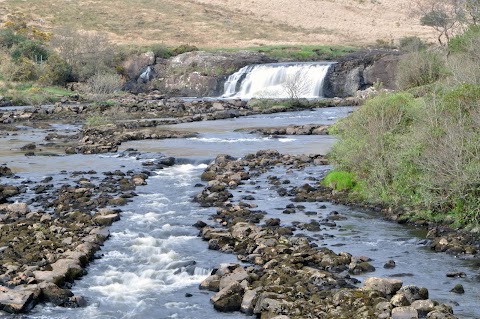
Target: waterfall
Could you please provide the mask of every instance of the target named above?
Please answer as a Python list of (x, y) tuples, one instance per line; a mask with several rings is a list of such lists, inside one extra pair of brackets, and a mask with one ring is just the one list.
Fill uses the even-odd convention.
[(277, 63), (253, 65), (246, 66), (230, 76), (224, 84), (224, 91), (223, 98), (239, 98), (243, 99), (258, 98), (289, 98), (293, 97), (304, 98), (319, 98), (323, 97), (323, 84), (329, 68), (334, 63), (322, 62), (296, 62), (292, 63)]

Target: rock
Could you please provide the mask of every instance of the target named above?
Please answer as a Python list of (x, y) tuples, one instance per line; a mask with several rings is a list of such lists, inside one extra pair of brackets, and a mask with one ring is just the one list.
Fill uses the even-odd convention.
[(410, 285), (409, 285), (401, 287), (397, 293), (398, 294), (403, 294), (408, 301), (409, 304), (417, 300), (427, 299), (428, 297), (428, 290), (425, 288), (420, 288), (416, 286)]
[(214, 306), (216, 310), (225, 312), (232, 311), (239, 311), (241, 307), (242, 302), (244, 293), (244, 288), (240, 284), (236, 282), (232, 282), (232, 283), (221, 290), (210, 299)]
[(285, 296), (284, 295), (268, 292), (263, 292), (259, 297), (256, 303), (254, 310), (254, 314), (262, 314), (262, 318), (266, 312), (267, 314), (266, 318), (273, 317), (276, 315), (287, 312), (287, 311), (292, 305), (292, 303), (285, 300)]
[(100, 226), (110, 226), (115, 222), (120, 220), (120, 215), (117, 213), (110, 213), (112, 214), (100, 215), (96, 215), (93, 219), (96, 224)]
[(46, 283), (44, 282), (39, 285), (41, 289), (41, 297), (44, 301), (49, 302), (56, 306), (60, 306), (64, 305), (68, 301), (69, 301), (73, 294), (70, 290), (60, 288), (56, 284), (50, 283)]
[(253, 315), (254, 305), (255, 307), (255, 302), (258, 296), (258, 294), (259, 288), (251, 290), (249, 289), (248, 288), (245, 292), (242, 301), (240, 311), (248, 315)]
[(416, 309), (410, 306), (406, 307), (400, 307), (394, 308), (392, 309), (391, 318), (394, 319), (418, 319), (418, 313)]
[(25, 312), (29, 310), (33, 307), (36, 302), (34, 299), (34, 292), (26, 290), (22, 290), (10, 289), (6, 287), (0, 286), (0, 310), (10, 313), (18, 313)]
[(215, 274), (208, 277), (201, 282), (199, 286), (199, 289), (203, 290), (207, 290), (217, 292), (221, 289), (219, 289), (220, 285), (220, 281), (221, 277), (219, 275)]
[(13, 173), (11, 169), (6, 166), (0, 166), (0, 177), (5, 176), (13, 176)]
[(83, 274), (83, 270), (80, 264), (79, 260), (69, 259), (60, 259), (51, 265), (52, 271), (35, 271), (33, 274), (37, 281), (42, 282), (44, 281), (53, 283), (57, 285), (62, 285), (66, 281), (70, 282), (77, 278)]
[(21, 215), (25, 215), (31, 211), (26, 203), (22, 203), (16, 202), (11, 204), (0, 205), (0, 210), (4, 210), (11, 213), (15, 213)]
[(409, 306), (411, 304), (403, 293), (398, 293), (397, 291), (397, 294), (396, 294), (391, 298), (390, 303), (395, 307)]
[(242, 268), (238, 268), (236, 269), (241, 269), (241, 271), (237, 271), (233, 273), (223, 276), (220, 281), (219, 288), (221, 290), (235, 282), (240, 283), (243, 281), (247, 281), (248, 282), (250, 278), (247, 272)]
[(450, 290), (451, 292), (459, 294), (463, 294), (465, 293), (464, 288), (462, 284), (456, 284), (458, 285), (454, 285), (456, 286)]
[(411, 305), (411, 307), (417, 310), (419, 317), (426, 317), (429, 312), (433, 311), (435, 306), (435, 302), (429, 299), (425, 300), (418, 300), (414, 301)]
[(81, 307), (82, 308), (87, 307), (88, 304), (86, 300), (83, 296), (74, 296), (70, 298), (70, 301), (74, 303), (77, 307)]
[(34, 143), (31, 143), (27, 144), (21, 147), (20, 149), (25, 151), (26, 150), (35, 150), (36, 148), (36, 144)]
[(384, 301), (386, 302), (379, 302), (375, 307), (375, 315), (379, 318), (388, 319), (389, 317), (390, 319), (392, 307), (393, 308), (391, 303)]
[(402, 281), (396, 279), (392, 279), (376, 277), (370, 277), (365, 280), (363, 289), (368, 290), (375, 290), (379, 291), (385, 295), (387, 296), (395, 294), (398, 290), (402, 287), (403, 283)]
[(396, 264), (394, 260), (391, 259), (389, 260), (385, 263), (383, 267), (386, 269), (391, 269), (395, 268)]

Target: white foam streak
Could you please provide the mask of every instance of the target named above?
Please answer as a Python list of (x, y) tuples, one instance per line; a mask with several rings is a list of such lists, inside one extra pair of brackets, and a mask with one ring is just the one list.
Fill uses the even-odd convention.
[(267, 141), (271, 138), (266, 137), (264, 138), (190, 138), (187, 140), (197, 141), (207, 143), (228, 143), (247, 142), (262, 142)]

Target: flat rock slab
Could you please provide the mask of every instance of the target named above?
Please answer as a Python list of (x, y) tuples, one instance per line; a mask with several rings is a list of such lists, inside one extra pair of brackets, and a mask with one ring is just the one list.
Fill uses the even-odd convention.
[(15, 290), (0, 286), (0, 309), (6, 312), (11, 313), (18, 313), (27, 311), (31, 307), (34, 297), (34, 293), (31, 291), (21, 291)]

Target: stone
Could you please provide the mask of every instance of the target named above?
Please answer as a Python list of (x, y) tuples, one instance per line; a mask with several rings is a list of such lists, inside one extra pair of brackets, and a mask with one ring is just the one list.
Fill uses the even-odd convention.
[(224, 276), (220, 279), (219, 289), (221, 290), (226, 287), (235, 282), (240, 283), (245, 280), (249, 282), (250, 278), (247, 272), (242, 268), (236, 268), (238, 269), (242, 269), (242, 271), (235, 272)]
[(18, 313), (27, 311), (31, 309), (36, 301), (34, 299), (34, 293), (31, 291), (21, 291), (13, 289), (10, 289), (6, 287), (0, 286), (0, 309), (8, 313)]
[(201, 282), (199, 286), (199, 289), (203, 290), (207, 290), (217, 292), (219, 291), (220, 281), (221, 277), (219, 275), (215, 274), (208, 277)]
[(462, 284), (456, 284), (455, 287), (450, 290), (452, 292), (458, 294), (463, 294), (465, 293), (464, 288)]
[(395, 268), (396, 264), (394, 260), (392, 259), (389, 260), (385, 263), (383, 267), (386, 269), (391, 269)]
[(418, 319), (418, 313), (416, 309), (410, 306), (406, 306), (408, 307), (397, 307), (392, 309), (391, 318), (394, 319)]
[(411, 307), (412, 307), (417, 310), (418, 313), (420, 317), (426, 317), (428, 313), (434, 310), (435, 306), (435, 302), (429, 299), (425, 300), (417, 300), (413, 302), (412, 301)]
[(41, 289), (41, 297), (44, 301), (49, 302), (56, 306), (60, 306), (64, 305), (68, 301), (69, 301), (73, 294), (70, 290), (60, 288), (56, 284), (43, 282), (39, 285)]
[(253, 315), (253, 311), (254, 309), (255, 303), (254, 303), (258, 297), (258, 294), (259, 288), (251, 290), (249, 289), (248, 288), (245, 292), (242, 301), (240, 311), (248, 315)]
[(395, 294), (398, 290), (402, 287), (403, 283), (402, 281), (396, 279), (392, 279), (376, 277), (370, 277), (365, 280), (363, 289), (368, 290), (375, 290), (379, 291), (385, 295), (387, 296)]
[(120, 220), (120, 215), (117, 213), (111, 213), (113, 214), (102, 215), (98, 215), (93, 218), (95, 219), (93, 219), (96, 224), (100, 226), (110, 226), (115, 222)]
[(391, 298), (390, 303), (395, 307), (409, 306), (410, 304), (410, 303), (406, 297), (405, 294), (401, 293), (397, 293)]
[(225, 312), (234, 311), (239, 311), (243, 300), (244, 290), (243, 286), (237, 282), (233, 282), (218, 292), (218, 293), (211, 297), (210, 301), (213, 303), (215, 309), (219, 311)]
[(11, 169), (6, 166), (0, 166), (0, 176), (13, 176), (13, 173)]
[(406, 285), (408, 286), (403, 286), (399, 291), (398, 293), (402, 293), (407, 299), (410, 304), (416, 300), (428, 299), (428, 289), (425, 293), (426, 288), (420, 288), (416, 286), (412, 285)]

